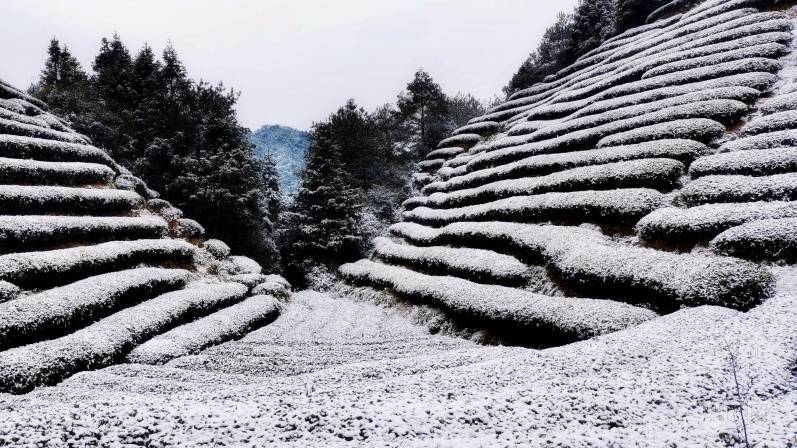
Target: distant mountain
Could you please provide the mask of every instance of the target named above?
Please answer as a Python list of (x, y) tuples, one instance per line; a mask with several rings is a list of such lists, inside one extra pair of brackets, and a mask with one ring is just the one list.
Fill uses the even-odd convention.
[(299, 174), (304, 167), (306, 153), (309, 146), (309, 133), (289, 127), (277, 125), (265, 125), (249, 135), (250, 142), (255, 145), (256, 155), (261, 158), (270, 153), (275, 160), (280, 177), (280, 187), (283, 194), (287, 196), (295, 195), (300, 185)]

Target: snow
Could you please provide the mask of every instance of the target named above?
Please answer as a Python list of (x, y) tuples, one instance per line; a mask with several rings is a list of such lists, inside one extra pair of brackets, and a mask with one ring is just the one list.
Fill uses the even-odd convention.
[(741, 131), (742, 136), (754, 135), (777, 131), (797, 129), (797, 111), (790, 110), (788, 111), (778, 112), (757, 118), (745, 124)]
[(230, 256), (218, 266), (219, 274), (226, 275), (249, 274), (260, 274), (263, 268), (255, 261), (250, 258), (243, 256)]
[[(630, 106), (620, 107), (606, 112), (566, 119), (548, 126), (542, 127), (534, 133), (534, 139), (539, 140), (559, 136), (567, 133), (636, 117), (661, 111), (670, 116), (681, 111), (705, 118), (715, 116), (729, 118), (746, 110), (738, 102), (750, 103), (761, 94), (755, 89), (736, 86), (702, 90), (687, 93), (677, 96)], [(706, 110), (705, 115), (696, 115), (702, 110)]]
[[(721, 63), (756, 57), (761, 57), (773, 59), (777, 59), (788, 52), (787, 48), (783, 45), (771, 43), (771, 44), (756, 45), (724, 52), (716, 53), (711, 55), (686, 59), (661, 65), (645, 72), (642, 78), (648, 78), (691, 69), (713, 66)], [(755, 70), (758, 71), (767, 71), (765, 70)]]
[(140, 268), (109, 273), (87, 278), (71, 284), (22, 297), (0, 304), (0, 346), (5, 348), (61, 335), (82, 324), (87, 324), (127, 305), (141, 301), (149, 295), (175, 289), (185, 284), (189, 275), (188, 271), (177, 269)]
[(461, 147), (447, 147), (445, 148), (437, 149), (432, 151), (427, 154), (426, 159), (430, 161), (437, 159), (443, 159), (444, 161), (452, 156), (455, 156), (460, 154), (466, 152), (466, 149)]
[(401, 294), (442, 307), (452, 312), (499, 323), (518, 326), (526, 331), (549, 330), (565, 340), (575, 340), (607, 333), (629, 327), (653, 318), (657, 315), (649, 310), (611, 301), (577, 298), (549, 297), (502, 286), (478, 284), (454, 277), (430, 276), (399, 267), (381, 264), (366, 260), (361, 260), (355, 263), (343, 265), (339, 270), (344, 276), (355, 281), (366, 282), (372, 285), (384, 285)]
[(439, 191), (448, 191), (477, 186), (490, 182), (527, 176), (538, 176), (580, 167), (641, 159), (671, 158), (686, 164), (708, 152), (708, 148), (699, 142), (683, 139), (672, 139), (648, 142), (632, 145), (556, 154), (533, 156), (514, 162), (502, 165), (498, 167), (474, 171), (461, 176), (453, 177), (444, 182), (438, 182), (432, 183), (423, 188), (423, 193), (433, 193)]
[(557, 273), (571, 288), (576, 287), (593, 296), (609, 296), (616, 300), (619, 293), (644, 301), (656, 299), (664, 303), (654, 303), (650, 306), (669, 308), (681, 304), (691, 306), (713, 304), (748, 309), (767, 295), (770, 277), (767, 271), (755, 265), (735, 259), (686, 254), (674, 254), (646, 248), (616, 246), (600, 234), (589, 229), (544, 225), (532, 225), (501, 222), (454, 223), (439, 229), (432, 229), (409, 223), (398, 223), (390, 229), (396, 234), (424, 244), (461, 244), (475, 241), (507, 251), (523, 253), (526, 258), (539, 260)]
[(265, 276), (265, 280), (260, 284), (254, 287), (251, 294), (256, 295), (269, 295), (281, 300), (286, 301), (291, 297), (291, 284), (281, 276), (274, 274), (269, 275)]
[(722, 144), (719, 149), (723, 152), (749, 150), (754, 150), (793, 146), (797, 146), (797, 130), (791, 129), (787, 130), (779, 131), (769, 133), (739, 138)]
[(437, 169), (441, 167), (445, 161), (445, 159), (434, 159), (430, 160), (425, 160), (418, 163), (418, 167), (423, 171), (432, 171)]
[(456, 221), (513, 220), (524, 222), (542, 222), (554, 220), (568, 222), (633, 223), (664, 204), (664, 195), (652, 189), (617, 189), (605, 191), (584, 191), (560, 193), (551, 193), (529, 196), (517, 196), (488, 203), (457, 208), (445, 209), (432, 209), (425, 207), (419, 207), (403, 212), (404, 218), (409, 221), (442, 225)]
[(233, 284), (204, 285), (200, 288), (193, 288), (167, 293), (117, 312), (88, 326), (68, 335), (0, 352), (0, 390), (18, 393), (27, 391), (38, 385), (50, 384), (87, 367), (95, 368), (107, 366), (126, 354), (134, 345), (193, 316), (203, 314), (241, 299), (246, 292), (245, 286)]
[(650, 188), (667, 190), (675, 186), (685, 171), (683, 164), (675, 160), (661, 158), (625, 161), (574, 168), (538, 177), (528, 177), (496, 181), (478, 187), (453, 191), (449, 193), (434, 193), (425, 200), (425, 205), (447, 208), (484, 202), (513, 196), (530, 195), (552, 192), (560, 192), (584, 190), (596, 190), (626, 188)]
[(218, 260), (222, 260), (228, 257), (230, 254), (231, 249), (227, 244), (220, 240), (216, 239), (209, 239), (203, 242), (203, 248), (209, 252), (212, 256)]
[(0, 303), (15, 299), (16, 299), (21, 291), (19, 287), (9, 282), (4, 281), (0, 281)]
[(469, 133), (464, 134), (457, 134), (440, 141), (437, 147), (440, 148), (444, 148), (452, 146), (470, 147), (479, 142), (481, 138), (480, 134)]
[(689, 174), (694, 178), (711, 175), (731, 174), (753, 176), (760, 176), (792, 172), (797, 172), (797, 147), (762, 149), (751, 151), (738, 151), (701, 157), (694, 161), (690, 167)]
[(51, 129), (0, 118), (0, 133), (7, 134), (38, 138), (43, 138), (72, 143), (86, 144), (89, 141), (84, 137), (75, 133), (58, 131)]
[(138, 194), (122, 190), (78, 188), (49, 186), (34, 186), (0, 185), (0, 212), (10, 214), (52, 213), (75, 214), (110, 214), (124, 212), (128, 212), (141, 206), (142, 200)]
[(797, 172), (756, 177), (739, 175), (716, 175), (706, 176), (689, 183), (682, 189), (679, 195), (679, 199), (688, 205), (695, 205), (716, 202), (743, 202), (766, 201), (787, 201), (797, 199)]
[(479, 123), (469, 124), (461, 127), (452, 132), (452, 135), (469, 134), (477, 134), (482, 135), (491, 133), (496, 132), (500, 129), (500, 124), (496, 122), (492, 121), (484, 121)]
[(712, 249), (720, 254), (756, 260), (772, 260), (793, 263), (797, 260), (797, 218), (786, 218), (754, 221), (726, 230), (715, 237), (710, 244)]
[(778, 95), (773, 98), (766, 101), (759, 108), (764, 115), (773, 113), (797, 110), (797, 92), (793, 92), (785, 94)]
[(637, 232), (642, 239), (649, 240), (663, 240), (675, 243), (712, 238), (721, 232), (729, 228), (750, 222), (761, 220), (797, 217), (797, 202), (780, 202), (776, 201), (759, 203), (730, 203), (708, 204), (685, 209), (670, 207), (660, 209), (641, 219), (637, 225)]
[(509, 286), (524, 284), (528, 279), (528, 267), (523, 263), (514, 257), (497, 253), (491, 250), (463, 248), (453, 248), (440, 246), (428, 247), (418, 247), (395, 243), (385, 238), (377, 238), (373, 241), (376, 256), (387, 263), (405, 265), (418, 268), (431, 273), (460, 276), (485, 283), (495, 283)]
[(709, 143), (721, 135), (725, 130), (725, 126), (711, 119), (699, 118), (672, 121), (656, 124), (622, 132), (602, 138), (597, 144), (598, 148), (605, 147), (626, 145), (648, 141), (665, 139), (682, 138), (690, 139), (705, 143)]
[(197, 353), (206, 347), (237, 338), (273, 320), (279, 313), (281, 306), (275, 298), (263, 295), (257, 295), (190, 323), (182, 325), (167, 332), (153, 338), (140, 345), (127, 355), (126, 361), (134, 363), (162, 364), (178, 357)]
[(33, 215), (23, 216), (0, 216), (0, 252), (23, 249), (35, 249), (77, 241), (92, 242), (98, 242), (117, 239), (129, 239), (152, 238), (163, 236), (166, 231), (166, 223), (160, 218), (151, 216), (141, 217), (89, 217)]
[(176, 221), (176, 226), (175, 233), (177, 237), (189, 239), (199, 238), (203, 236), (205, 232), (204, 227), (196, 221), (188, 218), (178, 218)]
[(38, 184), (71, 185), (82, 185), (108, 183), (113, 180), (115, 173), (112, 169), (104, 165), (79, 162), (54, 162), (14, 159), (0, 157), (0, 182), (14, 184)]
[(88, 145), (63, 142), (22, 136), (0, 134), (0, 156), (6, 157), (23, 158), (47, 161), (82, 162), (104, 164), (119, 172), (117, 166), (104, 150)]
[(186, 264), (192, 261), (196, 247), (181, 240), (161, 239), (151, 239), (149, 240), (114, 241), (88, 246), (82, 246), (35, 252), (22, 252), (0, 255), (0, 278), (20, 285), (29, 285), (41, 287), (66, 279), (89, 275), (137, 265), (141, 263), (153, 264), (167, 262), (174, 264)]

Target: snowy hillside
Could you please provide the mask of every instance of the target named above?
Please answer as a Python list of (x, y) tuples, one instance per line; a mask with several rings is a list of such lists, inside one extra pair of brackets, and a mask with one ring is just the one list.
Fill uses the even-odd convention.
[(565, 447), (797, 446), (797, 39), (797, 6), (769, 0), (675, 1), (651, 15), (650, 24), (617, 35), (544, 82), (517, 93), (441, 142), (413, 176), (421, 194), (405, 202), (404, 219), (376, 242), (373, 257), (340, 267), (344, 282), (329, 294), (307, 291), (290, 294), (282, 278), (262, 275), (253, 260), (232, 256), (223, 241), (203, 240), (201, 228), (47, 111), (44, 104), (0, 82), (0, 425), (0, 445), (290, 446)]
[(289, 127), (276, 125), (264, 125), (249, 135), (250, 142), (255, 145), (256, 154), (260, 159), (269, 154), (275, 159), (279, 176), (280, 189), (283, 195), (292, 196), (297, 192), (301, 181), (299, 174), (304, 169), (305, 158), (309, 145), (309, 136), (307, 132), (297, 130)]

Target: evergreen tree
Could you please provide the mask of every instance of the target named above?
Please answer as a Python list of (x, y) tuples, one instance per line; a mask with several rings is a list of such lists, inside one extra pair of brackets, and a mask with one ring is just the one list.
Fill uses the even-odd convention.
[(77, 60), (70, 52), (66, 46), (60, 46), (59, 40), (52, 38), (47, 51), (48, 56), (40, 76), (39, 82), (31, 88), (31, 93), (46, 101), (55, 113), (66, 117), (81, 113), (87, 108), (88, 77)]
[(425, 156), (445, 135), (449, 130), (446, 126), (446, 117), (448, 113), (448, 104), (447, 99), (441, 88), (432, 78), (429, 74), (420, 68), (415, 74), (414, 78), (407, 86), (406, 91), (399, 94), (397, 105), (402, 120), (409, 125), (416, 138), (416, 146), (420, 156)]
[(291, 208), (284, 213), (280, 234), (280, 242), (284, 271), (289, 280), (294, 284), (302, 286), (307, 284), (306, 276), (314, 265), (322, 265), (332, 267), (357, 259), (362, 255), (362, 239), (359, 235), (361, 201), (359, 192), (348, 184), (349, 173), (345, 170), (338, 145), (323, 132), (319, 133), (319, 125), (314, 125), (311, 135), (311, 143), (302, 185)]
[(640, 25), (645, 24), (648, 15), (669, 1), (670, 0), (616, 0), (617, 4), (616, 18), (615, 21), (617, 32), (621, 32)]
[(269, 232), (274, 232), (281, 212), (283, 207), (283, 202), (279, 184), (279, 175), (276, 162), (272, 155), (269, 152), (260, 162), (262, 166), (261, 170), (261, 174), (263, 194), (263, 203), (261, 207), (264, 211), (265, 215), (265, 221)]
[(470, 94), (464, 94), (460, 92), (456, 95), (448, 98), (449, 110), (448, 117), (449, 127), (453, 129), (461, 127), (467, 124), (470, 119), (482, 115), (486, 112), (486, 107), (476, 98)]
[(96, 91), (104, 101), (107, 107), (116, 112), (130, 111), (132, 92), (131, 84), (132, 78), (132, 59), (130, 53), (117, 34), (113, 34), (112, 39), (102, 38), (100, 48), (92, 67), (95, 73), (94, 84)]
[(575, 62), (579, 57), (600, 45), (603, 41), (616, 34), (615, 25), (616, 8), (614, 0), (580, 0), (572, 14), (559, 13), (555, 24), (548, 28), (544, 34), (539, 45), (524, 62), (504, 89), (505, 93), (509, 94), (543, 81), (548, 76)]

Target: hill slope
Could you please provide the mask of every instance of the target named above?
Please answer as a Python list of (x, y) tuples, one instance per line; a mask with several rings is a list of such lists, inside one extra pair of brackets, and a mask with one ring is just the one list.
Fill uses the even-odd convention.
[(304, 169), (305, 157), (309, 144), (309, 133), (292, 128), (278, 125), (265, 125), (249, 135), (250, 142), (255, 145), (255, 150), (258, 157), (262, 158), (269, 153), (275, 160), (280, 178), (280, 189), (284, 195), (291, 196), (297, 193), (301, 180), (298, 174)]
[[(795, 83), (794, 10), (772, 11), (772, 2), (749, 0), (708, 0), (682, 14), (667, 17), (614, 38), (552, 78), (521, 93), (460, 130), (432, 153), (415, 179), (425, 186), (424, 194), (407, 202), (404, 222), (393, 228), (395, 239), (378, 239), (376, 257), (341, 268), (353, 284), (346, 293), (395, 306), (390, 308), (308, 292), (296, 294), (274, 322), (237, 340), (206, 347), (241, 333), (191, 330), (220, 328), (251, 316), (248, 299), (227, 307), (222, 319), (200, 320), (139, 345), (137, 339), (119, 344), (129, 363), (76, 374), (61, 383), (22, 395), (0, 394), (0, 444), (80, 444), (314, 446), (327, 445), (483, 447), (488, 446), (791, 446), (797, 444), (797, 268), (795, 264)], [(80, 161), (114, 166), (95, 150), (62, 142), (40, 146), (25, 138), (25, 145), (8, 145), (7, 182), (31, 172), (49, 182), (94, 182), (108, 186), (114, 175), (97, 166), (41, 164), (60, 154), (90, 154)], [(48, 349), (0, 352), (2, 362), (19, 362), (117, 344), (117, 336), (178, 309), (189, 310), (197, 289), (138, 308)], [(126, 211), (134, 197), (106, 188), (84, 193), (86, 201), (72, 201), (66, 186), (36, 186), (39, 195), (19, 185), (6, 188), (0, 202), (13, 223), (21, 211), (57, 209), (109, 215)], [(58, 252), (59, 276), (30, 275), (38, 265), (14, 248), (5, 266), (11, 283), (27, 285), (66, 278), (76, 257)], [(0, 319), (19, 337), (59, 341), (53, 332), (64, 322), (42, 307), (15, 319)], [(3, 132), (79, 140), (43, 113), (3, 123)], [(28, 219), (3, 242), (33, 251), (54, 241), (44, 219)], [(92, 218), (79, 238), (118, 239), (122, 222)], [(88, 283), (123, 289), (140, 277), (121, 275)], [(510, 342), (533, 347), (484, 346), (453, 335)], [(48, 289), (52, 304), (72, 303), (73, 291)], [(25, 382), (41, 378), (24, 369), (3, 369)], [(24, 316), (50, 325), (13, 330)], [(161, 347), (166, 365), (141, 365)], [(224, 254), (218, 243), (203, 242), (206, 251)], [(15, 303), (13, 285), (3, 284), (0, 288)], [(186, 347), (191, 354), (173, 355), (172, 347)], [(2, 93), (20, 99), (9, 86)]]

